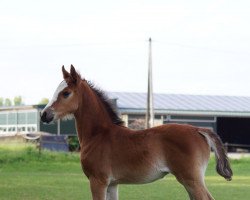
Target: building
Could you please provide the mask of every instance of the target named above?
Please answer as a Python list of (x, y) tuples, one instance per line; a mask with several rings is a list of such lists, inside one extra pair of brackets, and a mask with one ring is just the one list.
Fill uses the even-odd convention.
[(30, 106), (22, 106), (4, 107), (0, 108), (0, 136), (14, 135), (17, 133), (29, 133), (42, 132), (46, 132), (54, 134), (67, 134), (72, 135), (76, 134), (76, 132), (74, 124), (75, 124), (74, 120), (64, 121), (58, 121), (54, 123), (50, 124), (45, 124), (41, 122), (40, 118), (40, 114), (41, 110), (46, 106), (44, 105), (32, 105)]
[[(246, 145), (250, 145), (250, 97), (224, 96), (189, 95), (165, 94), (154, 94), (155, 124), (156, 125), (171, 123), (178, 123), (189, 124), (202, 127), (210, 128), (219, 134), (224, 143)], [(60, 121), (54, 124), (48, 125), (40, 122), (40, 112), (45, 106), (20, 106), (16, 107), (0, 108), (0, 135), (11, 134), (22, 132), (24, 133), (42, 131), (57, 134), (76, 134), (75, 125), (74, 120), (66, 121)], [(125, 125), (131, 128), (142, 129), (145, 125), (146, 101), (146, 93), (109, 92), (108, 94), (110, 98), (114, 100), (120, 114), (125, 123)]]
[[(195, 125), (196, 126), (209, 128), (219, 134), (224, 143), (235, 144), (240, 144), (241, 147), (244, 146), (250, 149), (250, 97), (228, 96), (193, 95), (163, 94), (154, 94), (155, 125), (171, 123), (178, 123)], [(133, 128), (136, 124), (138, 128), (143, 128), (146, 110), (146, 100), (147, 98), (146, 93), (135, 93), (118, 92), (109, 94), (111, 98), (117, 99), (117, 106), (121, 115), (127, 126)]]
[(12, 107), (4, 107), (0, 108), (0, 133), (1, 135), (10, 134), (14, 134), (18, 132), (36, 132), (40, 130), (39, 123), (40, 120), (39, 115), (39, 111), (36, 107), (32, 106), (16, 106)]

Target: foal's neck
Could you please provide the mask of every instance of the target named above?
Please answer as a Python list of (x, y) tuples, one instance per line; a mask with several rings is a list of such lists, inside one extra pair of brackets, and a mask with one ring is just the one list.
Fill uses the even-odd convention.
[(106, 131), (112, 124), (112, 122), (108, 115), (108, 114), (104, 106), (101, 101), (94, 92), (85, 81), (82, 81), (79, 87), (80, 87), (79, 102), (79, 106), (77, 112), (75, 113), (76, 125), (79, 139), (82, 144), (92, 139), (95, 135), (104, 133), (103, 132), (105, 128)]

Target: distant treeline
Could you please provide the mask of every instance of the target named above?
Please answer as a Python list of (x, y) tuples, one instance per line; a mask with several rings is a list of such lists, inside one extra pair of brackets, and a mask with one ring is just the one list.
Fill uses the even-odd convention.
[[(25, 105), (25, 104), (21, 96), (17, 96), (13, 98), (14, 99), (0, 97), (0, 107), (4, 107), (17, 106)], [(42, 98), (40, 102), (38, 102), (38, 105), (42, 104), (44, 105), (48, 103), (49, 101), (49, 99), (47, 98)]]
[(4, 98), (0, 97), (0, 105), (1, 107), (4, 106), (8, 107), (13, 105), (16, 106), (24, 105), (24, 103), (21, 96), (17, 96), (15, 97), (11, 100), (10, 98)]

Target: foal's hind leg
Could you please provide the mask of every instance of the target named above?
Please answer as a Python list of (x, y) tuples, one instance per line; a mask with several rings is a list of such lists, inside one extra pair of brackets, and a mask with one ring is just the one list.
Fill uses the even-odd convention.
[(208, 191), (203, 181), (187, 180), (183, 181), (180, 181), (184, 186), (188, 193), (190, 198), (190, 200), (214, 200), (214, 199)]
[(183, 172), (175, 175), (177, 179), (185, 188), (189, 195), (190, 200), (214, 200), (214, 199), (209, 192), (206, 187), (204, 180), (204, 174), (199, 172), (200, 170), (196, 168), (196, 170), (194, 169), (190, 169), (189, 172)]
[(214, 199), (211, 195), (206, 187), (204, 179), (205, 171), (204, 169), (206, 165), (204, 163), (202, 167), (202, 165), (195, 163), (195, 161), (191, 163), (193, 163), (193, 166), (189, 166), (189, 169), (181, 168), (178, 170), (178, 173), (174, 173), (174, 174), (179, 182), (183, 185), (188, 193), (191, 200), (214, 200)]

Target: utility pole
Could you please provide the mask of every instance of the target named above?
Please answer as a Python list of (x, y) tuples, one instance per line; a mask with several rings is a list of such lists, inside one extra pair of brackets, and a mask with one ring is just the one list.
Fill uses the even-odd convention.
[(147, 100), (147, 104), (146, 121), (146, 128), (150, 128), (154, 126), (154, 116), (153, 99), (153, 90), (152, 73), (152, 41), (150, 37), (149, 39), (149, 52), (148, 69), (148, 83)]
[(57, 134), (59, 137), (60, 133), (61, 129), (60, 131), (61, 126), (60, 128), (61, 124), (60, 126), (61, 123), (61, 120), (59, 118), (57, 121)]

